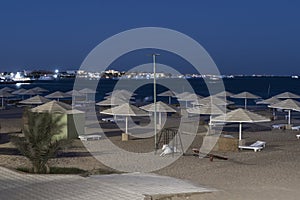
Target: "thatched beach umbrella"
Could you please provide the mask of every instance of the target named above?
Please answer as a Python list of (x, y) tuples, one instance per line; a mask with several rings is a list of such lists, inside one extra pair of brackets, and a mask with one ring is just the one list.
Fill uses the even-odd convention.
[[(271, 98), (264, 100), (256, 102), (256, 104), (260, 104), (269, 105), (281, 102), (281, 100), (279, 100), (279, 99), (275, 97), (271, 97)], [(272, 108), (273, 112), (273, 116), (275, 116), (275, 110), (276, 109)]]
[(43, 88), (39, 87), (35, 87), (30, 90), (32, 90), (36, 91), (40, 93), (49, 92), (49, 91)]
[(42, 93), (31, 89), (21, 92), (19, 92), (19, 96), (20, 95), (26, 96), (24, 95), (29, 96), (31, 96), (29, 97), (40, 94)]
[(49, 102), (36, 107), (31, 109), (31, 111), (36, 112), (41, 112), (58, 113), (64, 113), (64, 114), (71, 110), (72, 110), (72, 106), (69, 105), (65, 103), (61, 102), (59, 102), (54, 100)]
[(135, 93), (133, 93), (125, 89), (117, 89), (115, 90), (114, 90), (111, 92), (106, 93), (106, 95), (110, 95), (115, 94), (113, 95), (123, 94), (129, 97), (132, 96), (138, 95)]
[(77, 92), (84, 94), (85, 94), (86, 98), (86, 101), (88, 101), (88, 95), (91, 94), (95, 94), (96, 92), (97, 91), (87, 88), (85, 88), (80, 90)]
[(242, 138), (242, 123), (249, 123), (266, 122), (270, 121), (270, 119), (252, 112), (248, 111), (244, 109), (239, 108), (230, 112), (225, 115), (221, 115), (216, 117), (212, 119), (212, 121), (217, 122), (240, 123), (239, 124), (239, 140), (243, 139)]
[(263, 100), (256, 102), (256, 104), (263, 104), (268, 105), (278, 103), (282, 101), (280, 100), (279, 99), (275, 97), (271, 97), (271, 98)]
[(4, 105), (4, 98), (7, 98), (15, 96), (13, 95), (8, 92), (4, 91), (0, 91), (0, 96), (2, 100), (1, 99), (2, 103), (1, 106), (3, 109)]
[(197, 102), (198, 101), (191, 103), (196, 106), (202, 105), (205, 105), (212, 104), (220, 106), (224, 106), (232, 104), (233, 104), (235, 103), (224, 98), (213, 96), (207, 96), (209, 97), (204, 97), (206, 98), (201, 99)]
[[(116, 116), (124, 116), (125, 118), (125, 134), (122, 134), (123, 137), (125, 135), (126, 138), (128, 138), (128, 117), (133, 116), (149, 116), (149, 114), (145, 111), (133, 105), (126, 103), (112, 108), (101, 111), (100, 113), (105, 114)], [(126, 140), (128, 139), (123, 139)]]
[(223, 109), (223, 108), (213, 104), (206, 104), (206, 105), (195, 107), (187, 109), (187, 112), (193, 114), (211, 115), (220, 115), (225, 114), (226, 110), (227, 109)]
[(108, 96), (105, 96), (104, 99), (122, 99), (126, 101), (131, 100), (129, 99), (134, 100), (135, 98), (136, 97), (127, 94), (125, 93), (114, 93)]
[(224, 91), (220, 92), (216, 94), (212, 95), (213, 96), (223, 98), (221, 97), (226, 97), (227, 98), (233, 96), (234, 94), (228, 91)]
[(232, 95), (231, 98), (245, 99), (245, 110), (247, 107), (247, 99), (257, 99), (262, 98), (258, 96), (248, 92), (244, 92), (234, 95)]
[(5, 92), (11, 92), (15, 90), (15, 89), (8, 87), (3, 87), (5, 88), (1, 88), (0, 91)]
[(121, 105), (129, 102), (125, 99), (121, 98), (119, 98), (110, 97), (108, 98), (96, 103), (96, 105), (101, 106), (116, 106)]
[[(160, 101), (158, 101), (157, 103), (156, 101), (156, 112), (160, 113), (159, 114), (159, 124), (161, 128), (162, 122), (162, 113), (172, 113), (176, 112), (176, 110), (168, 105)], [(155, 110), (155, 104), (153, 103), (147, 105), (140, 107), (140, 108), (149, 112), (153, 112), (154, 114)]]
[(171, 104), (171, 101), (172, 97), (176, 97), (175, 93), (170, 90), (166, 90), (168, 91), (163, 92), (157, 95), (159, 96), (168, 97), (169, 99), (169, 104)]
[(300, 96), (296, 94), (289, 92), (286, 92), (273, 96), (279, 99), (300, 99)]
[(130, 99), (132, 100), (136, 98), (133, 96), (137, 95), (136, 93), (132, 93), (127, 90), (123, 89), (119, 90), (114, 90), (113, 92), (105, 93), (109, 96), (104, 97), (104, 99), (115, 99), (113, 100), (120, 99), (125, 100), (127, 103)]
[(226, 113), (226, 108), (224, 107), (220, 107), (216, 105), (212, 104), (207, 104), (203, 106), (199, 106), (187, 109), (187, 112), (193, 114), (206, 115), (210, 115), (209, 128), (210, 129), (211, 122), (213, 114), (214, 115), (222, 115)]
[(177, 95), (175, 97), (179, 99), (183, 98), (188, 95), (192, 94), (194, 93), (188, 92), (184, 92), (180, 93), (174, 93)]
[(51, 100), (48, 99), (44, 97), (38, 95), (33, 97), (32, 97), (19, 102), (21, 104), (36, 105), (38, 105), (50, 102)]
[(181, 95), (183, 94), (182, 92), (178, 100), (179, 101), (185, 101), (186, 103), (186, 109), (188, 106), (188, 102), (199, 102), (203, 97), (199, 95), (197, 95), (193, 93), (186, 93), (186, 95)]
[(23, 88), (16, 90), (11, 93), (11, 94), (18, 95), (23, 95), (21, 94), (27, 91), (27, 90)]
[(76, 97), (81, 97), (85, 96), (85, 95), (74, 89), (65, 93), (72, 96), (72, 105), (74, 105), (76, 101)]
[(74, 97), (78, 97), (83, 96), (85, 95), (83, 94), (78, 91), (73, 89), (74, 90), (71, 90), (65, 93), (69, 95), (70, 95)]
[(269, 105), (270, 108), (275, 108), (279, 109), (288, 110), (288, 123), (290, 126), (291, 122), (291, 112), (292, 110), (299, 111), (300, 109), (300, 102), (295, 100), (289, 99), (282, 101), (281, 102)]
[(53, 99), (57, 99), (58, 102), (59, 100), (60, 99), (65, 98), (69, 98), (72, 96), (70, 95), (60, 91), (57, 91), (55, 92), (45, 96), (47, 98)]

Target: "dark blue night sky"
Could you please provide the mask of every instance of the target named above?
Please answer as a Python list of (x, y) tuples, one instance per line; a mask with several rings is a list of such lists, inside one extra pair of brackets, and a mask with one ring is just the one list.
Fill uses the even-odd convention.
[[(253, 0), (249, 1), (231, 0), (226, 1), (222, 0), (208, 1), (197, 0), (185, 1), (167, 0), (163, 1), (157, 0), (148, 1), (136, 0), (79, 1), (71, 0), (33, 1), (29, 0), (21, 1), (8, 0), (0, 2), (0, 71), (9, 71), (27, 69), (53, 69), (57, 67), (61, 69), (75, 69), (79, 67), (86, 56), (100, 42), (111, 36), (127, 29), (150, 26), (170, 28), (184, 33), (198, 41), (210, 54), (223, 74), (270, 74), (281, 75), (300, 74), (300, 11), (300, 1), (292, 0)], [(130, 59), (126, 59), (122, 65), (127, 66), (132, 65)]]

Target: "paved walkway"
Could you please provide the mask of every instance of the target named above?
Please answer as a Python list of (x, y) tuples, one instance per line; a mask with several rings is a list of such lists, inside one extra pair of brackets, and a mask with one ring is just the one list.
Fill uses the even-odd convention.
[(145, 196), (160, 195), (164, 195), (211, 192), (215, 190), (197, 186), (185, 181), (169, 177), (154, 175), (156, 174), (136, 173), (124, 174), (102, 175), (98, 175), (85, 178), (77, 175), (35, 175), (21, 174), (2, 167), (0, 167), (0, 200), (23, 200), (32, 199), (37, 200), (41, 199), (46, 200), (80, 200), (84, 199), (95, 200), (143, 200)]

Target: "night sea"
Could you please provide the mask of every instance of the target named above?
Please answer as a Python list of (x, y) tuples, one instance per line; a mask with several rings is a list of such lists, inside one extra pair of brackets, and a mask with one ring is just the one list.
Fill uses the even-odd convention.
[[(294, 79), (290, 77), (235, 77), (233, 78), (228, 78), (222, 79), (226, 90), (236, 94), (244, 91), (248, 91), (265, 99), (286, 91), (300, 95), (300, 79)], [(57, 91), (67, 92), (73, 89), (75, 79), (56, 79), (58, 80), (44, 81), (36, 81), (32, 83), (19, 85), (11, 84), (6, 85), (4, 84), (0, 85), (0, 89), (4, 87), (10, 87), (16, 89), (24, 88), (25, 89), (29, 89), (35, 87), (41, 87), (47, 89), (51, 93)], [(114, 87), (119, 80), (108, 79), (92, 80), (81, 79), (81, 86), (83, 88), (92, 85), (98, 85), (96, 94), (95, 95), (95, 100), (98, 101), (102, 100), (106, 93), (113, 91)], [(136, 99), (139, 101), (144, 102), (146, 97), (153, 97), (153, 87), (151, 79), (147, 80), (144, 79), (140, 80), (134, 80), (123, 80), (122, 84), (130, 84), (134, 81), (140, 81), (143, 86), (134, 91), (137, 94)], [(167, 90), (168, 89), (160, 85), (160, 83), (163, 85), (173, 84), (180, 92), (184, 92), (186, 90), (182, 85), (185, 79), (159, 79), (157, 86), (157, 94), (158, 94)], [(203, 79), (198, 78), (187, 79), (190, 84), (196, 93), (202, 96), (210, 96), (206, 85)], [(238, 105), (242, 105), (244, 101), (241, 99), (232, 99)], [(158, 100), (166, 100), (165, 97), (158, 97)], [(254, 101), (249, 100), (249, 105), (254, 104)], [(209, 81), (213, 87), (214, 81)]]

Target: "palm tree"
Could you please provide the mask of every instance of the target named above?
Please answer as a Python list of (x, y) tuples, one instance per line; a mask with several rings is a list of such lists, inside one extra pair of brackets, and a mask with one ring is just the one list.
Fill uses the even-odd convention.
[(55, 157), (60, 149), (68, 144), (70, 140), (64, 139), (58, 139), (56, 136), (62, 132), (62, 128), (67, 124), (60, 123), (62, 115), (52, 115), (48, 113), (36, 113), (27, 111), (25, 114), (27, 123), (24, 124), (24, 137), (13, 137), (12, 141), (23, 155), (27, 157), (30, 161), (33, 167), (33, 173), (49, 173), (48, 160)]

